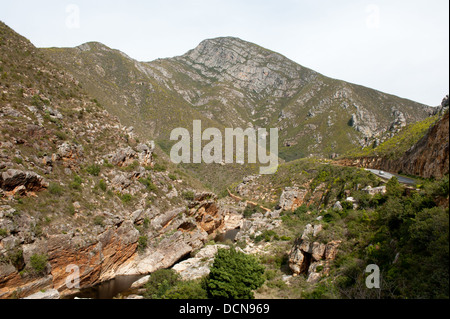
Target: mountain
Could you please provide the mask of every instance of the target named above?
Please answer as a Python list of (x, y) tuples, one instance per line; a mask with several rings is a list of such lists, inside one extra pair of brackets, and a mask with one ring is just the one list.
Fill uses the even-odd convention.
[[(266, 283), (255, 291), (256, 298), (448, 298), (448, 175), (436, 180), (420, 180), (420, 185), (406, 188), (393, 179), (387, 183), (368, 171), (353, 167), (341, 167), (329, 159), (308, 158), (282, 163), (275, 174), (246, 176), (254, 167), (242, 165), (185, 166), (172, 164), (165, 152), (171, 146), (166, 139), (173, 125), (190, 125), (195, 118), (222, 129), (227, 125), (270, 125), (270, 115), (276, 123), (287, 125), (295, 120), (284, 110), (317, 83), (314, 100), (326, 92), (333, 94), (332, 83), (345, 85), (349, 91), (342, 96), (319, 102), (306, 121), (345, 114), (343, 125), (351, 136), (362, 139), (364, 128), (381, 130), (380, 141), (398, 132), (397, 139), (412, 131), (420, 131), (416, 148), (406, 153), (419, 160), (449, 151), (439, 143), (448, 129), (448, 113), (426, 133), (424, 128), (441, 115), (402, 127), (421, 112), (426, 117), (427, 107), (325, 77), (301, 67), (277, 54), (234, 38), (208, 40), (184, 56), (147, 63), (134, 61), (125, 55), (98, 43), (91, 43), (72, 49), (39, 49), (0, 21), (0, 298), (48, 298), (87, 297), (103, 282), (111, 289), (110, 280), (126, 274), (126, 280), (150, 274), (133, 285), (142, 289), (122, 293), (121, 298), (206, 298), (210, 268), (218, 250), (234, 246), (237, 254), (257, 255), (254, 263), (264, 265), (264, 276), (256, 280)], [(394, 123), (385, 127), (367, 126), (369, 104), (357, 113), (329, 113), (325, 106), (332, 108), (339, 101), (352, 101), (363, 92), (405, 105), (393, 113)], [(379, 265), (383, 282), (380, 290), (366, 289), (366, 265)], [(226, 192), (218, 195), (208, 190), (204, 182), (224, 185)], [(273, 101), (273, 107), (256, 107), (261, 101)], [(391, 121), (387, 112), (384, 116), (387, 124)]]
[(206, 126), (219, 127), (275, 127), (280, 129), (280, 157), (287, 161), (312, 155), (327, 157), (343, 153), (357, 146), (366, 146), (394, 126), (402, 126), (427, 118), (431, 111), (430, 107), (368, 88), (327, 77), (296, 63), (277, 53), (237, 38), (225, 37), (203, 41), (194, 49), (181, 56), (149, 62), (139, 62), (118, 51), (97, 43), (87, 43), (75, 48), (54, 48), (42, 50), (48, 57), (73, 73), (86, 90), (125, 124), (134, 126), (142, 135), (154, 137), (161, 145), (166, 145), (170, 131), (176, 127), (190, 128), (194, 118), (204, 121)]

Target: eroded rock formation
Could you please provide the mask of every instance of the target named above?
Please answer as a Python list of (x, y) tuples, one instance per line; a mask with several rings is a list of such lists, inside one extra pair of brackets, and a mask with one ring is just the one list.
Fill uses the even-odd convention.
[(339, 241), (331, 241), (327, 243), (322, 243), (314, 240), (322, 229), (322, 225), (314, 225), (308, 224), (305, 228), (301, 237), (296, 240), (289, 254), (289, 266), (295, 276), (302, 274), (307, 274), (308, 278), (307, 281), (313, 283), (317, 282), (323, 275), (328, 275), (329, 271), (330, 262), (334, 260), (341, 242)]

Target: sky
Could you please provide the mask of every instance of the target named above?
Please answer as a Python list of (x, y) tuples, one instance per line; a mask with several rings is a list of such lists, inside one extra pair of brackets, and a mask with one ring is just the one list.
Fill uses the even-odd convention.
[(436, 107), (449, 92), (449, 0), (219, 0), (68, 0), (0, 0), (0, 20), (28, 39), (37, 47), (73, 47), (89, 41), (96, 41), (123, 52), (140, 62), (181, 55), (194, 48), (203, 40), (223, 36), (234, 36), (277, 52), (302, 65), (330, 77), (362, 85)]

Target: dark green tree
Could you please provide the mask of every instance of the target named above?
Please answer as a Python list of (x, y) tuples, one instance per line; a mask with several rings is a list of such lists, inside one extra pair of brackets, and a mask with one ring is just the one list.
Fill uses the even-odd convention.
[(222, 299), (254, 299), (253, 291), (261, 286), (264, 282), (264, 268), (255, 257), (242, 253), (233, 248), (228, 249), (219, 249), (207, 280), (207, 290), (209, 298)]
[(386, 187), (386, 192), (388, 196), (399, 197), (403, 195), (404, 189), (399, 182), (397, 178), (397, 177), (394, 176), (387, 182)]

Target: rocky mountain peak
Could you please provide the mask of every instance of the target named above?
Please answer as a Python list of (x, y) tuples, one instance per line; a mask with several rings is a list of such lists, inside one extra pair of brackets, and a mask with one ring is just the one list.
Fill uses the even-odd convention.
[[(306, 69), (279, 54), (238, 38), (230, 37), (223, 37), (221, 38), (209, 39), (201, 42), (197, 47), (178, 59), (183, 62), (200, 71), (203, 76), (216, 78), (220, 82), (233, 82), (236, 88), (249, 90), (258, 93), (269, 93), (273, 94), (275, 90), (279, 90), (286, 91), (299, 85), (302, 78), (304, 78), (302, 71)], [(306, 74), (310, 75), (311, 71)]]

